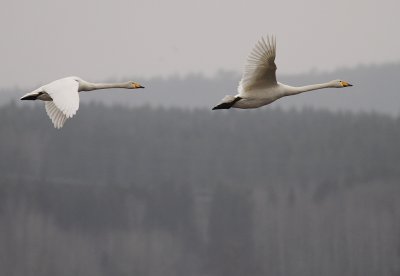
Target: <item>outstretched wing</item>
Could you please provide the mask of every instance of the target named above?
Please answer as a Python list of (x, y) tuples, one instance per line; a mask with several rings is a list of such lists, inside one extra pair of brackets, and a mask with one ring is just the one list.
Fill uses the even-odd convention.
[(267, 37), (267, 39), (261, 38), (257, 43), (248, 57), (247, 62), (245, 66), (243, 75), (241, 80), (241, 84), (244, 90), (247, 91), (251, 90), (252, 88), (263, 87), (267, 87), (272, 86), (277, 84), (276, 75), (276, 70), (277, 68), (275, 64), (276, 48), (276, 39), (273, 37)]
[(52, 121), (55, 128), (59, 129), (63, 127), (64, 124), (67, 119), (67, 116), (57, 108), (53, 101), (47, 101), (46, 100), (45, 105), (46, 112)]
[(76, 113), (79, 107), (79, 93), (78, 95), (79, 83), (73, 78), (64, 78), (50, 83), (42, 87), (43, 92), (47, 93), (51, 97), (53, 101), (46, 102), (45, 105), (46, 111), (53, 123), (55, 128), (61, 128), (65, 122), (67, 118), (73, 117)]
[(67, 118), (73, 117), (76, 113), (79, 107), (79, 93), (78, 95), (79, 83), (75, 79), (70, 77), (71, 78), (66, 78), (54, 81), (47, 85), (43, 86), (43, 91), (49, 94), (50, 97), (52, 98), (55, 105)]

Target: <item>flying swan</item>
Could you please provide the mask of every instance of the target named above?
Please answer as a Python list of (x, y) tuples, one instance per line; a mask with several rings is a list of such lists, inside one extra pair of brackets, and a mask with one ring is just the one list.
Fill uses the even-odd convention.
[(342, 87), (353, 86), (347, 82), (340, 80), (334, 80), (326, 83), (295, 87), (287, 85), (277, 82), (276, 77), (276, 67), (275, 63), (276, 49), (276, 39), (273, 37), (267, 37), (267, 39), (261, 38), (255, 46), (249, 56), (246, 63), (242, 77), (238, 87), (238, 94), (235, 96), (228, 95), (223, 98), (221, 103), (214, 107), (213, 110), (218, 109), (240, 108), (243, 109), (257, 108), (271, 103), (283, 97), (294, 95), (305, 92), (325, 88), (344, 88)]
[(45, 108), (48, 115), (52, 121), (55, 128), (59, 129), (62, 128), (66, 120), (74, 116), (79, 108), (79, 96), (78, 92), (112, 88), (121, 88), (130, 89), (145, 88), (138, 83), (131, 81), (120, 83), (92, 83), (85, 81), (78, 77), (66, 77), (42, 86), (35, 90), (21, 97), (21, 100), (40, 100), (45, 101)]

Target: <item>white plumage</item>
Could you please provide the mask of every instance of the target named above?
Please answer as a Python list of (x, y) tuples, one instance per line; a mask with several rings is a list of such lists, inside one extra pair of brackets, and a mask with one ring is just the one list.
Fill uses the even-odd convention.
[(68, 117), (57, 107), (53, 101), (49, 101), (45, 102), (45, 107), (47, 115), (49, 116), (52, 121), (55, 128), (60, 129), (64, 124)]
[(137, 83), (132, 81), (121, 83), (92, 83), (85, 81), (78, 77), (66, 77), (42, 86), (35, 90), (21, 97), (21, 100), (40, 100), (45, 101), (45, 106), (46, 112), (52, 121), (55, 128), (60, 129), (64, 124), (68, 118), (72, 118), (76, 113), (79, 108), (79, 96), (78, 92), (85, 91), (90, 91), (99, 89), (114, 88), (124, 88), (128, 89), (145, 88)]
[(240, 84), (245, 91), (253, 90), (252, 88), (273, 86), (277, 84), (275, 73), (277, 68), (275, 64), (276, 48), (276, 43), (274, 38), (271, 38), (271, 41), (267, 36), (267, 42), (262, 38), (255, 46), (253, 50), (248, 57), (247, 62), (245, 66), (243, 75)]
[(54, 105), (68, 118), (73, 117), (76, 113), (79, 107), (79, 97), (78, 93), (79, 87), (79, 81), (83, 81), (78, 78), (71, 77), (69, 78), (65, 78), (60, 80), (54, 81), (42, 87), (43, 91), (47, 92), (47, 93), (53, 100)]
[(308, 91), (325, 88), (344, 88), (342, 87), (353, 86), (347, 82), (339, 80), (334, 80), (326, 83), (297, 87), (287, 85), (277, 82), (276, 73), (277, 68), (275, 63), (276, 51), (276, 39), (273, 37), (267, 37), (266, 39), (262, 38), (258, 41), (248, 57), (241, 80), (238, 87), (238, 93), (235, 97), (229, 95), (224, 97), (220, 104), (219, 104), (212, 109), (219, 109), (240, 108), (244, 109), (251, 108), (257, 108), (269, 104), (282, 97), (293, 95)]

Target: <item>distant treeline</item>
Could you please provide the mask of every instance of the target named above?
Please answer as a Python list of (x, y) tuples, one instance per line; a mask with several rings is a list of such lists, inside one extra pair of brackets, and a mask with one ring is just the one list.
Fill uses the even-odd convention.
[(286, 111), (271, 107), (253, 111), (233, 110), (218, 112), (202, 109), (190, 110), (143, 107), (106, 107), (97, 104), (83, 105), (74, 119), (68, 121), (62, 130), (54, 130), (41, 104), (35, 102), (32, 109), (11, 104), (0, 107), (0, 275), (11, 275), (273, 275), (336, 275), (400, 275), (400, 215), (400, 119), (371, 113), (335, 113), (310, 109)]
[[(286, 75), (278, 74), (278, 81), (295, 86), (325, 82), (330, 80), (339, 79), (348, 81), (355, 85), (348, 89), (327, 89), (310, 92), (273, 102), (272, 107), (281, 107), (287, 110), (295, 108), (300, 110), (307, 107), (321, 108), (333, 111), (373, 111), (398, 116), (400, 111), (400, 92), (398, 86), (398, 77), (400, 73), (400, 63), (382, 65), (360, 66), (349, 69), (339, 69), (332, 72), (319, 73), (315, 72), (293, 75)], [(156, 77), (148, 79), (130, 76), (124, 78), (107, 80), (101, 79), (88, 79), (88, 81), (121, 81), (129, 79), (140, 81), (147, 88), (139, 91), (115, 90), (105, 90), (81, 94), (81, 102), (85, 103), (94, 102), (110, 105), (119, 104), (124, 106), (133, 107), (148, 105), (155, 107), (176, 107), (188, 109), (199, 108), (205, 108), (209, 109), (219, 102), (221, 98), (227, 94), (236, 94), (238, 83), (241, 77), (239, 73), (222, 71), (210, 78), (200, 74), (190, 74), (184, 77), (172, 76), (165, 78)], [(24, 106), (28, 103), (18, 102), (18, 98), (37, 87), (7, 89), (0, 87), (0, 106), (12, 100), (17, 101), (18, 105)], [(44, 80), (38, 80), (36, 86), (50, 82), (51, 78)]]

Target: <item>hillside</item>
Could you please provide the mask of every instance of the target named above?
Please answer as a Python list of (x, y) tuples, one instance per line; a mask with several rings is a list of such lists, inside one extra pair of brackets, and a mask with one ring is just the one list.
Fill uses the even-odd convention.
[[(373, 111), (386, 114), (395, 115), (399, 114), (400, 108), (400, 94), (397, 83), (397, 79), (400, 74), (400, 63), (370, 66), (359, 66), (348, 69), (339, 69), (333, 72), (325, 73), (310, 73), (298, 75), (281, 75), (278, 68), (278, 80), (291, 85), (298, 86), (314, 83), (318, 83), (339, 78), (350, 82), (355, 85), (350, 89), (340, 90), (332, 89), (316, 91), (288, 98), (275, 102), (270, 106), (279, 106), (285, 109), (296, 108), (300, 110), (305, 107), (312, 107), (316, 109), (327, 109), (333, 111), (350, 111), (354, 112), (365, 111)], [(207, 78), (201, 75), (194, 74), (183, 77), (154, 78), (145, 80), (140, 78), (131, 76), (123, 79), (131, 79), (138, 80), (146, 86), (146, 90), (134, 91), (99, 91), (83, 94), (81, 98), (83, 103), (96, 102), (107, 104), (117, 104), (125, 106), (141, 106), (145, 105), (171, 107), (190, 108), (210, 108), (220, 101), (225, 94), (236, 94), (236, 88), (241, 77), (238, 73), (226, 72), (221, 72), (212, 78)], [(19, 99), (21, 95), (37, 87), (26, 89), (12, 89), (0, 88), (1, 98), (0, 105), (7, 103), (13, 99)], [(91, 81), (106, 81), (104, 80), (87, 80)], [(20, 105), (28, 103), (17, 103)], [(43, 80), (43, 83), (50, 80)]]
[(398, 275), (400, 232), (400, 165), (400, 119), (376, 114), (334, 113), (309, 109), (301, 111), (285, 111), (275, 107), (254, 111), (231, 110), (226, 112), (203, 110), (109, 107), (101, 105), (83, 105), (78, 115), (60, 131), (53, 129), (42, 107), (22, 108), (13, 103), (0, 108), (0, 245), (0, 275), (9, 275), (112, 275), (302, 275), (306, 276), (321, 275)]

